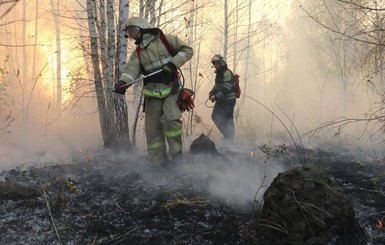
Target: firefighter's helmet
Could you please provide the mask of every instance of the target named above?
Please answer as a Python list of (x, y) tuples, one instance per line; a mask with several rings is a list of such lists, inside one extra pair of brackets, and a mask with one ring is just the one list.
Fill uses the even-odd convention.
[(218, 54), (215, 55), (214, 55), (211, 61), (211, 63), (220, 63), (220, 64), (222, 67), (228, 64), (226, 62), (222, 55)]
[(153, 29), (154, 27), (145, 19), (141, 17), (131, 17), (126, 21), (125, 26), (126, 29), (131, 26), (136, 26), (140, 28), (141, 29)]

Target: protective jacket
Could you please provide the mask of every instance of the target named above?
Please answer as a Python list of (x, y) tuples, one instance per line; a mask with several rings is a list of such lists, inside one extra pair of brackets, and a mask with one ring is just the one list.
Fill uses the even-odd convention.
[(216, 99), (216, 101), (227, 100), (235, 99), (234, 86), (234, 76), (232, 72), (225, 66), (220, 68), (220, 70), (216, 71), (215, 85), (212, 89), (209, 94), (211, 95), (215, 95)]
[[(140, 74), (149, 74), (159, 70), (164, 70), (161, 72), (144, 79), (144, 87), (143, 92), (145, 96), (145, 128), (148, 153), (152, 162), (156, 164), (164, 164), (167, 160), (167, 149), (172, 156), (177, 155), (182, 152), (182, 112), (177, 103), (180, 87), (180, 83), (177, 78), (175, 69), (180, 67), (188, 61), (193, 56), (193, 49), (176, 36), (170, 35), (165, 35), (170, 47), (172, 55), (167, 49), (160, 37), (161, 31), (147, 23), (145, 19), (138, 17), (132, 17), (127, 22), (126, 27), (133, 26), (140, 27), (141, 35), (136, 41), (137, 49), (131, 53), (125, 68), (119, 80), (129, 83), (138, 78)], [(173, 70), (166, 71), (163, 67), (169, 67), (171, 61)]]
[(215, 84), (209, 94), (210, 99), (214, 94), (215, 105), (211, 116), (215, 124), (226, 140), (233, 140), (235, 133), (234, 122), (233, 117), (234, 109), (236, 101), (235, 92), (235, 85), (234, 76), (231, 70), (227, 68), (227, 63), (221, 55), (215, 55), (212, 60), (212, 62), (216, 68), (216, 73)]
[[(138, 78), (139, 74), (149, 74), (160, 69), (169, 62), (172, 62), (177, 69), (187, 62), (193, 56), (193, 49), (180, 39), (178, 37), (171, 35), (165, 35), (172, 49), (176, 54), (173, 58), (160, 39), (159, 35), (155, 35), (150, 33), (144, 33), (142, 40), (138, 45), (140, 49), (140, 53), (133, 51), (123, 72), (119, 80), (122, 80), (128, 83)], [(154, 76), (150, 77), (144, 81), (144, 95), (152, 97), (163, 98), (167, 97), (171, 92), (175, 83), (175, 74), (172, 75), (162, 72)]]

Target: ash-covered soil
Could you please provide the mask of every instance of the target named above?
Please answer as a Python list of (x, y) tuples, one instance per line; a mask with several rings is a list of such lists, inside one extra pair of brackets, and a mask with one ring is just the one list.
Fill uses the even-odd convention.
[(351, 202), (355, 212), (356, 218), (359, 224), (364, 230), (367, 236), (368, 244), (378, 245), (385, 244), (385, 229), (384, 225), (385, 221), (385, 193), (384, 189), (385, 185), (385, 161), (378, 161), (372, 162), (368, 160), (357, 159), (354, 153), (349, 153), (342, 151), (339, 153), (330, 153), (322, 151), (310, 151), (307, 155), (307, 160), (313, 164), (319, 166), (327, 172), (331, 177), (342, 189), (346, 196)]
[[(182, 165), (163, 168), (151, 166), (143, 156), (117, 155), (105, 150), (74, 153), (70, 162), (62, 163), (58, 162), (34, 164), (27, 168), (21, 167), (1, 173), (0, 181), (28, 188), (29, 196), (14, 196), (0, 199), (0, 244), (177, 244), (247, 244), (251, 241), (249, 236), (250, 220), (255, 216), (259, 202), (255, 204), (277, 174), (299, 164), (296, 153), (288, 151), (273, 158), (265, 158), (261, 151), (250, 155), (250, 151), (236, 152), (223, 151), (217, 156), (203, 156), (186, 154)], [(381, 225), (385, 211), (384, 188), (385, 165), (366, 162), (340, 154), (330, 154), (320, 151), (307, 151), (306, 155), (307, 163), (322, 167), (342, 188), (347, 197), (352, 202), (358, 221), (368, 236), (368, 244), (385, 244), (384, 230)]]

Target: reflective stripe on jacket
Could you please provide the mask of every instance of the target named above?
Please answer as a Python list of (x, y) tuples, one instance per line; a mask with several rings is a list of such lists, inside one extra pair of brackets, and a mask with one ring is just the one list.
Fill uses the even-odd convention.
[(177, 129), (170, 131), (166, 131), (164, 132), (166, 137), (173, 138), (171, 137), (176, 137), (182, 135), (183, 131), (182, 133), (182, 129)]
[(170, 84), (158, 83), (149, 83), (144, 87), (143, 92), (145, 96), (148, 96), (157, 98), (162, 99), (170, 95), (172, 91), (172, 86), (168, 85)]
[(150, 144), (147, 144), (147, 148), (149, 149), (153, 149), (164, 148), (165, 146), (165, 145), (164, 141), (160, 141), (158, 142), (154, 142)]
[(210, 94), (215, 95), (215, 97), (219, 100), (228, 100), (233, 99), (235, 98), (234, 87), (234, 76), (232, 72), (228, 69), (223, 69), (225, 70), (219, 71), (217, 72), (215, 80), (215, 84), (213, 88), (210, 92)]

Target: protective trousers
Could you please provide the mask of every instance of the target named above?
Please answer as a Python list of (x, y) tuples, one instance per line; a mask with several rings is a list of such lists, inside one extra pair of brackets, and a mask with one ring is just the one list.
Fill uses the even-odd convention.
[(182, 113), (177, 103), (178, 94), (174, 94), (162, 99), (147, 96), (145, 103), (145, 130), (147, 142), (147, 148), (151, 161), (155, 164), (164, 164), (167, 160), (167, 148), (166, 141), (167, 141), (169, 153), (174, 154), (182, 150), (182, 120), (181, 122)]
[(223, 135), (225, 139), (233, 140), (235, 132), (234, 124), (233, 115), (236, 99), (232, 99), (228, 100), (224, 100), (218, 101), (215, 104), (211, 117), (215, 124), (219, 130)]

